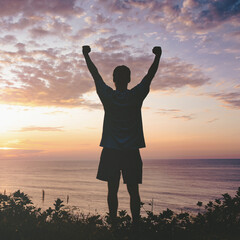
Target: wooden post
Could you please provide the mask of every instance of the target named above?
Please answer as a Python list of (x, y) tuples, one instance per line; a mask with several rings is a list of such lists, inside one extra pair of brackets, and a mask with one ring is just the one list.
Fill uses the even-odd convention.
[(45, 196), (45, 192), (46, 191), (42, 190), (42, 202), (44, 202)]

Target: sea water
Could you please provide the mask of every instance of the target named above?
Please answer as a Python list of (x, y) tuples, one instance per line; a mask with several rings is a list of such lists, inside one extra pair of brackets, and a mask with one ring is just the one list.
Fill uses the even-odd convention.
[[(153, 210), (156, 214), (168, 208), (175, 211), (183, 211), (196, 212), (200, 208), (195, 204), (201, 200), (205, 205), (209, 201), (221, 197), (222, 194), (227, 193), (234, 195), (240, 185), (240, 159), (192, 159), (183, 160), (143, 160), (143, 182), (140, 186), (141, 201), (145, 203), (141, 212)], [(66, 161), (26, 160), (0, 160), (0, 193), (6, 191), (7, 195), (19, 189), (30, 196), (35, 206), (45, 209), (53, 206), (54, 201), (58, 198), (62, 199), (67, 207), (74, 209), (78, 209), (85, 213), (98, 213), (103, 214), (108, 211), (106, 198), (107, 196), (107, 183), (96, 179), (96, 174), (98, 165), (98, 161)], [(126, 209), (129, 213), (129, 197), (126, 188), (121, 179), (118, 197), (119, 197), (119, 210)], [(44, 201), (42, 194), (44, 189)], [(67, 204), (67, 197), (69, 200)]]

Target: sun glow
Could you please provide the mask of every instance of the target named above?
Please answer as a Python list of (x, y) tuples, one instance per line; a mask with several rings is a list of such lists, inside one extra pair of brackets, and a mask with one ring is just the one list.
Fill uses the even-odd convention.
[(9, 150), (18, 149), (16, 148), (4, 147), (0, 147), (0, 150)]
[(0, 108), (1, 117), (0, 122), (0, 133), (4, 133), (7, 132), (14, 127), (17, 127), (15, 126), (19, 125), (18, 114), (17, 110), (13, 107), (8, 105), (1, 105)]

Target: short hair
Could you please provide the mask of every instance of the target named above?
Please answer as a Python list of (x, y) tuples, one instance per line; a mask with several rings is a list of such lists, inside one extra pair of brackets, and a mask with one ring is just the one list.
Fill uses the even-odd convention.
[(126, 66), (124, 65), (120, 65), (122, 66), (118, 66), (114, 69), (113, 74), (113, 81), (116, 82), (124, 82), (129, 83), (131, 79), (130, 77), (131, 73), (130, 69)]

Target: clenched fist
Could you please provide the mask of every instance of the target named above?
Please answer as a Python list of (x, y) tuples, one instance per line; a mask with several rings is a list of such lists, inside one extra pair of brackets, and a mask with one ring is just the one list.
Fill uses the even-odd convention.
[(86, 45), (84, 46), (82, 46), (82, 52), (84, 55), (90, 53), (91, 51), (91, 50), (90, 46)]
[(152, 52), (156, 55), (161, 56), (162, 52), (162, 50), (160, 46), (155, 46), (152, 50)]

